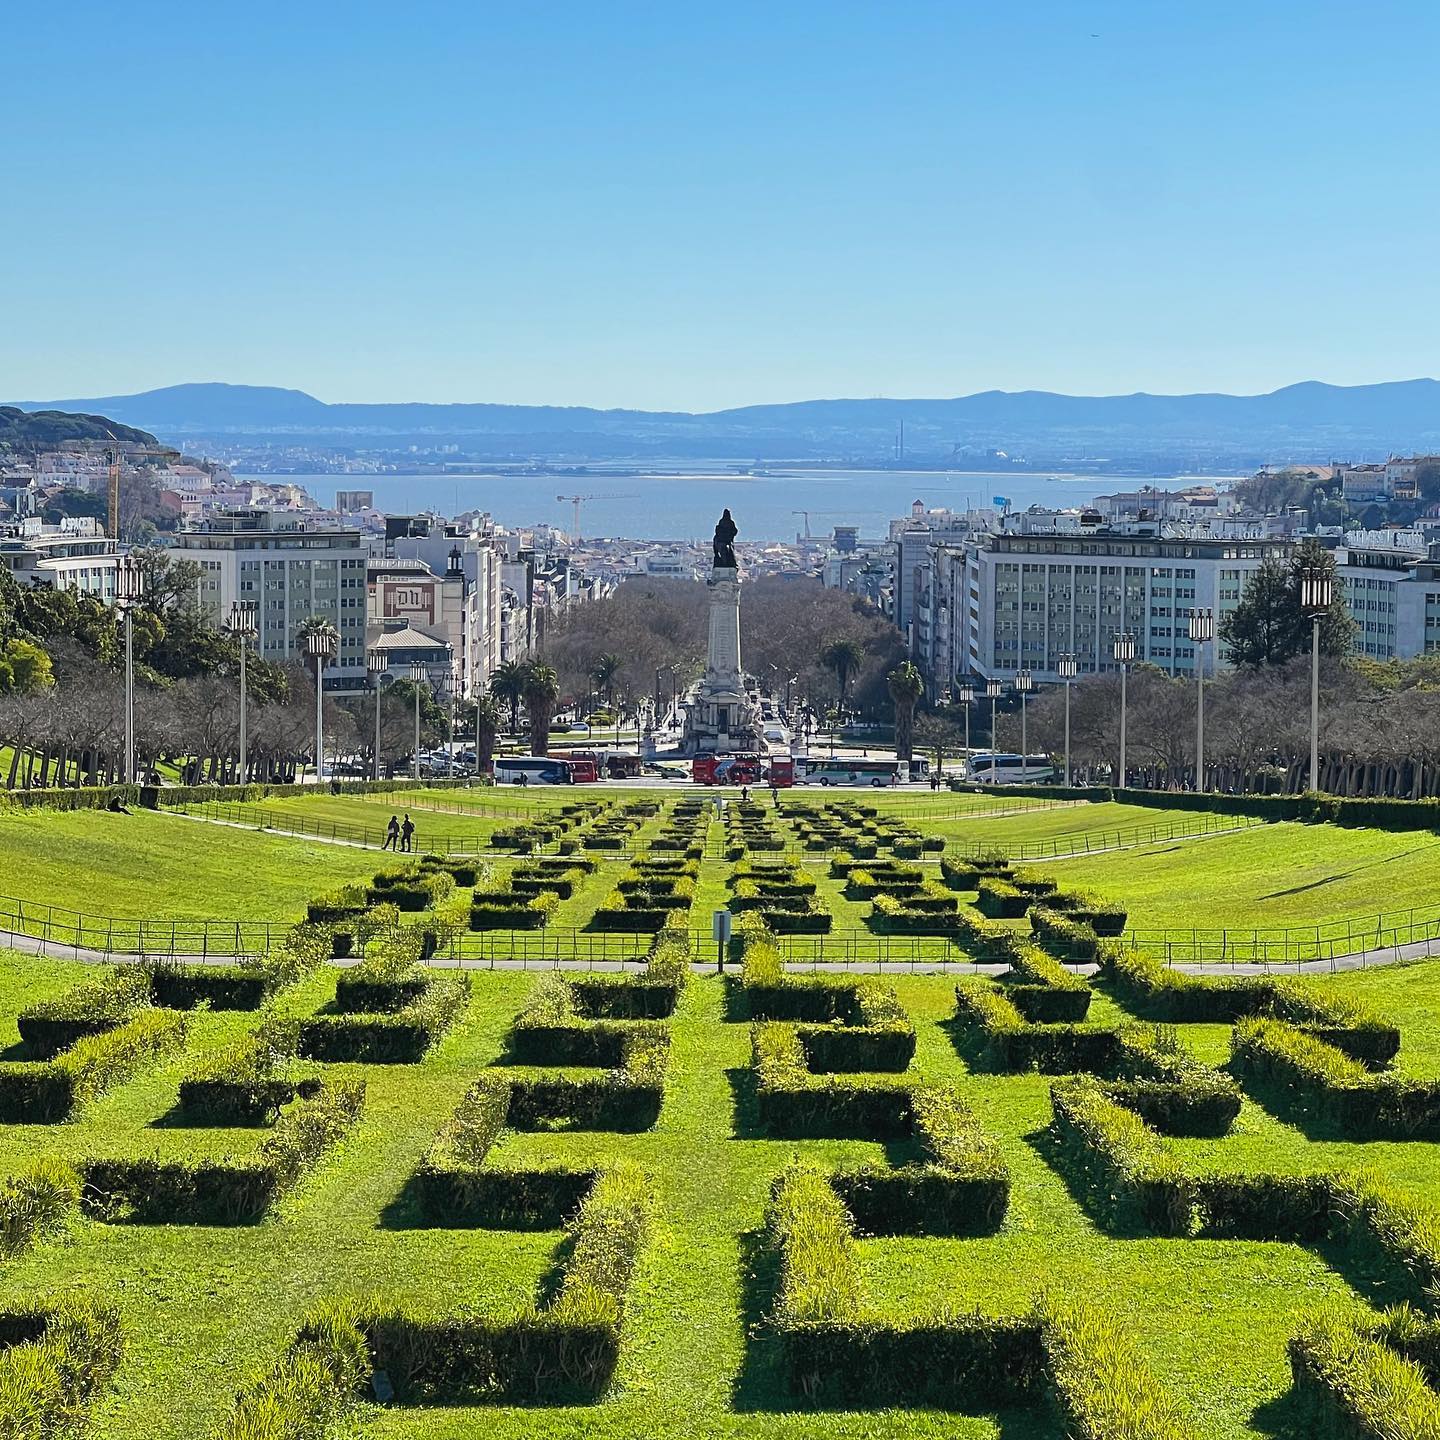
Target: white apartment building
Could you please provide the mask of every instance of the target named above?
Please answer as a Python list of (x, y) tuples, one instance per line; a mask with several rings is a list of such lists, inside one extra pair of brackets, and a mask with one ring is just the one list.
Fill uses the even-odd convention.
[[(1076, 536), (999, 534), (965, 545), (943, 547), (938, 555), (928, 631), (936, 638), (924, 655), (938, 689), (958, 674), (1007, 679), (1023, 667), (1041, 681), (1056, 681), (1059, 655), (1073, 652), (1080, 674), (1112, 671), (1115, 634), (1127, 631), (1135, 636), (1137, 658), (1178, 676), (1196, 673), (1195, 648), (1188, 639), (1189, 610), (1209, 607), (1218, 621), (1239, 602), (1250, 575), (1268, 559), (1285, 561), (1292, 547), (1287, 541), (1164, 537), (1143, 528), (1134, 533), (1101, 529)], [(1227, 663), (1223, 647), (1218, 642), (1206, 665)]]
[(1440, 652), (1440, 545), (1431, 545), (1425, 555), (1398, 545), (1363, 547), (1352, 543), (1336, 549), (1337, 573), (1346, 607), (1355, 623), (1354, 646), (1356, 652), (1377, 660), (1406, 659)]
[(339, 633), (339, 648), (326, 672), (332, 683), (363, 680), (366, 674), (366, 557), (361, 534), (355, 530), (313, 527), (285, 512), (246, 509), (213, 515), (195, 530), (181, 532), (171, 553), (176, 560), (194, 560), (202, 569), (196, 599), (215, 625), (227, 624), (236, 601), (258, 602), (256, 652), (269, 661), (284, 661), (304, 654), (298, 628), (311, 615), (328, 619)]
[(9, 570), (20, 584), (72, 591), (91, 596), (108, 605), (114, 602), (118, 551), (116, 542), (105, 534), (100, 522), (88, 516), (63, 519), (58, 525), (43, 523), (38, 517), (28, 516), (11, 526), (0, 537), (0, 564)]

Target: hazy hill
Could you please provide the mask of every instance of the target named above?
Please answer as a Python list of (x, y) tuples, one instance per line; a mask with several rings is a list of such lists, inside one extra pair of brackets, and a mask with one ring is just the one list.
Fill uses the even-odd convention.
[(11, 407), (0, 407), (0, 450), (25, 452), (82, 442), (102, 444), (115, 440), (132, 445), (153, 446), (157, 443), (154, 435), (98, 414), (66, 412), (48, 408), (29, 411)]
[(457, 443), (469, 453), (565, 454), (574, 457), (658, 453), (783, 457), (861, 455), (889, 458), (896, 430), (904, 422), (907, 456), (944, 457), (957, 445), (1039, 454), (1124, 455), (1168, 450), (1322, 460), (1336, 454), (1440, 447), (1440, 381), (1418, 379), (1346, 388), (1310, 381), (1253, 397), (1221, 394), (1074, 396), (1038, 391), (990, 391), (963, 397), (928, 399), (831, 399), (746, 407), (699, 414), (571, 407), (424, 403), (328, 404), (298, 390), (219, 384), (185, 384), (133, 395), (49, 402), (46, 408), (98, 410), (171, 439), (200, 436), (337, 446)]

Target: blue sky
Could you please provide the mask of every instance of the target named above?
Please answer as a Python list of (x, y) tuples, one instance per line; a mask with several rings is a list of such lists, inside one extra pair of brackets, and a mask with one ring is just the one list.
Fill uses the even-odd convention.
[(990, 388), (1082, 391), (1266, 390), (1304, 377), (1356, 383), (1437, 373), (1440, 112), (1425, 78), (1440, 47), (1440, 8), (1430, 0), (1366, 3), (961, 3), (454, 3), (17, 3), (6, 8), (0, 130), (6, 162), (0, 223), (0, 397), (34, 399), (119, 393), (194, 379), (289, 385), (331, 400), (483, 400), (696, 409), (821, 396), (960, 394)]

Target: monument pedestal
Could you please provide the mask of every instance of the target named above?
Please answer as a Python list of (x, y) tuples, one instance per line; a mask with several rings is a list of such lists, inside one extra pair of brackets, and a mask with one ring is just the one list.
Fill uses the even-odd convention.
[(714, 567), (707, 581), (710, 597), (708, 647), (706, 672), (687, 708), (684, 747), (687, 754), (751, 753), (762, 749), (760, 719), (757, 708), (747, 693), (741, 666), (739, 612), (739, 577), (734, 567)]

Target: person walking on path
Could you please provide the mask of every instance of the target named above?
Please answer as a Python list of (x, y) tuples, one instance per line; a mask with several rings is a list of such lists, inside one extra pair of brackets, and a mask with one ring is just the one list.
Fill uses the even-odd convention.
[(400, 827), (397, 815), (392, 814), (388, 823), (385, 834), (385, 839), (381, 850), (394, 850), (398, 849)]
[(409, 853), (412, 849), (412, 839), (415, 827), (407, 812), (400, 829), (401, 837), (401, 851)]

